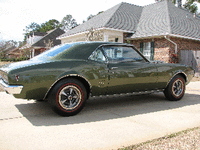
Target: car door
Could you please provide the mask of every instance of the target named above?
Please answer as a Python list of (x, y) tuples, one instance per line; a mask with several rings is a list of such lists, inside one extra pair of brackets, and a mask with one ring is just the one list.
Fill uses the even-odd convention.
[(136, 50), (133, 47), (129, 46), (104, 46), (103, 49), (105, 54), (109, 61), (108, 64), (109, 73), (108, 78), (108, 94), (130, 93), (135, 92), (152, 90), (156, 88), (157, 76), (157, 69), (155, 65), (151, 63), (147, 60)]

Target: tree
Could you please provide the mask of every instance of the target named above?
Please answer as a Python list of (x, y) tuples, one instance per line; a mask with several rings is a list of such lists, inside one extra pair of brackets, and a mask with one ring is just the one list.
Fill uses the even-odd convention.
[(68, 15), (70, 14), (66, 15), (62, 20), (61, 23), (60, 27), (61, 25), (61, 29), (63, 29), (65, 31), (71, 30), (73, 28), (79, 25), (77, 24), (76, 20), (71, 16), (73, 15)]
[(103, 32), (99, 30), (94, 30), (96, 29), (92, 28), (88, 30), (88, 33), (86, 33), (86, 37), (87, 41), (102, 41), (103, 39)]
[[(167, 0), (170, 1), (175, 4), (177, 3), (178, 5), (178, 7), (182, 7), (182, 0)], [(155, 0), (155, 2), (158, 2), (163, 1), (165, 0)]]
[(193, 1), (192, 3), (192, 0), (187, 0), (185, 4), (184, 3), (184, 8), (186, 8), (189, 12), (196, 13), (198, 10), (197, 3), (196, 5)]
[[(104, 12), (102, 11), (101, 11), (97, 13), (97, 15), (93, 15), (91, 14), (87, 17), (87, 21), (98, 15), (100, 14)], [(86, 22), (84, 19), (83, 22), (83, 23)]]
[[(197, 4), (194, 3), (196, 2), (200, 3), (200, 0), (186, 0), (185, 4), (183, 6), (185, 8), (190, 12), (195, 13), (197, 13), (198, 9)], [(182, 7), (182, 0), (168, 0), (171, 1), (175, 4), (177, 3), (179, 5), (177, 6), (181, 8)], [(165, 0), (155, 0), (156, 2), (163, 1)]]
[(26, 28), (22, 30), (26, 32), (24, 33), (29, 33), (39, 31), (40, 27), (40, 25), (34, 22), (31, 23), (31, 24), (25, 27)]
[[(167, 0), (170, 1), (175, 4), (176, 4), (176, 1), (178, 0)], [(164, 1), (166, 0), (155, 0), (155, 2), (159, 2)]]
[(61, 26), (59, 21), (55, 20), (56, 19), (52, 19), (46, 22), (41, 24), (39, 30), (39, 32), (46, 32), (52, 30)]
[(188, 10), (190, 11), (188, 12), (197, 13), (198, 9), (197, 4), (194, 2), (196, 2), (200, 3), (200, 0), (186, 0), (186, 4), (185, 2), (184, 7), (185, 8)]
[(94, 17), (96, 15), (89, 14), (91, 15), (87, 17), (87, 21)]
[(26, 39), (27, 35), (31, 34), (29, 33), (38, 32), (44, 32), (44, 33), (59, 27), (61, 27), (61, 26), (60, 22), (54, 19), (52, 19), (48, 21), (44, 23), (43, 23), (40, 25), (34, 22), (33, 22), (24, 29), (25, 33), (24, 42)]
[(200, 3), (200, 0), (191, 0), (191, 2), (194, 2), (192, 3), (196, 2)]
[(8, 41), (0, 41), (0, 57), (3, 58), (5, 57), (6, 53), (8, 50), (12, 50), (12, 49), (16, 48), (18, 43), (16, 41), (10, 40)]

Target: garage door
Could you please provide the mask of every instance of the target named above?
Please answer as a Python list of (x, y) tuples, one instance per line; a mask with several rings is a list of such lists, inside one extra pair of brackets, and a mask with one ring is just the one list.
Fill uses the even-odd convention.
[(181, 54), (180, 63), (183, 64), (193, 67), (195, 69), (195, 73), (196, 72), (200, 73), (200, 49), (199, 51), (187, 50), (181, 50)]

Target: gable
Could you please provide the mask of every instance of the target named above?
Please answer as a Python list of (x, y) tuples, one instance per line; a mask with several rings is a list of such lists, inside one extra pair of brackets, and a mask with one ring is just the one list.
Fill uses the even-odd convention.
[(33, 44), (32, 45), (32, 46), (39, 47), (45, 47), (45, 43), (43, 42), (47, 42), (48, 44), (49, 39), (52, 40), (53, 40), (53, 44), (54, 46), (62, 43), (60, 42), (62, 41), (56, 40), (56, 36), (57, 37), (63, 34), (64, 33), (66, 33), (64, 31), (59, 28), (57, 28), (53, 30), (48, 32), (49, 33), (44, 36), (39, 40)]

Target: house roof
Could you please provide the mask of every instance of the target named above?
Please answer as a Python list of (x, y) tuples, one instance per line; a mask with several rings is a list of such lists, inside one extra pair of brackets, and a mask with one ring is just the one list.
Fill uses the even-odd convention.
[(44, 41), (47, 42), (48, 42), (49, 38), (50, 40), (54, 40), (53, 41), (54, 46), (60, 44), (60, 41), (55, 39), (57, 38), (55, 37), (57, 37), (65, 33), (64, 31), (59, 28), (55, 28), (57, 29), (54, 29), (50, 31), (48, 31), (46, 35), (41, 38), (41, 39), (31, 45), (34, 47), (45, 47), (45, 45)]
[(102, 28), (110, 28), (114, 29), (127, 31), (134, 32), (137, 24), (140, 18), (140, 16), (142, 12), (143, 7), (130, 4), (122, 2), (122, 3), (119, 4), (94, 17), (82, 24), (70, 30), (64, 34), (59, 37), (61, 39), (67, 36), (87, 31), (91, 29), (91, 28), (95, 29)]
[(120, 30), (124, 32), (129, 32), (133, 34), (126, 39), (136, 39), (152, 37), (156, 37), (168, 35), (178, 37), (191, 39), (196, 40), (200, 40), (200, 17), (196, 16), (196, 17), (191, 13), (185, 9), (176, 7), (174, 4), (167, 0), (164, 1), (159, 2), (145, 6), (144, 7), (126, 3), (123, 2), (94, 17), (88, 21), (80, 25), (60, 36), (59, 35), (59, 39), (61, 39), (69, 36), (87, 31), (92, 28), (99, 29), (103, 28)]
[(175, 5), (168, 1), (163, 1), (151, 5), (145, 6), (141, 15), (141, 17), (136, 30), (135, 34), (133, 34), (130, 38), (134, 39), (135, 38), (143, 38), (157, 36), (168, 35), (185, 38), (198, 39), (200, 40), (200, 18), (198, 17), (194, 17), (194, 15), (186, 10), (186, 9), (176, 7)]
[(47, 34), (46, 32), (32, 32), (27, 35), (29, 36), (33, 36), (31, 35), (38, 36), (43, 36)]

